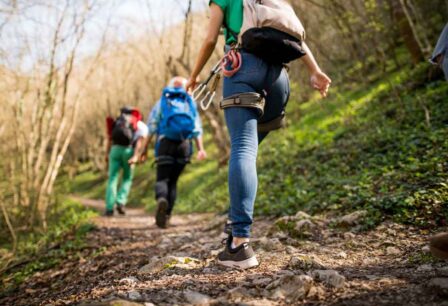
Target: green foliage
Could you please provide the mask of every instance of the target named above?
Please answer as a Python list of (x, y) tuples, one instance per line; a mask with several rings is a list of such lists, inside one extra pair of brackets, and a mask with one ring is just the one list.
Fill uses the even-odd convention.
[[(18, 247), (15, 257), (17, 263), (23, 263), (8, 271), (0, 277), (3, 281), (1, 286), (6, 287), (13, 287), (19, 284), (29, 276), (38, 271), (46, 270), (56, 265), (69, 254), (74, 253), (85, 245), (84, 240), (85, 235), (96, 227), (88, 221), (91, 217), (96, 215), (96, 213), (83, 207), (80, 203), (67, 198), (50, 213), (48, 230), (44, 233), (37, 232), (27, 233), (20, 233)], [(11, 246), (3, 243), (2, 248), (10, 248)]]

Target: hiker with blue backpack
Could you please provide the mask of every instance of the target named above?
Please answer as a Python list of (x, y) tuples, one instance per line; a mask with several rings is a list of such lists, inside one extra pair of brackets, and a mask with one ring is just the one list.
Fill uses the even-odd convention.
[(231, 232), (227, 238), (224, 250), (218, 254), (217, 262), (222, 265), (244, 269), (258, 266), (258, 261), (249, 243), (257, 185), (257, 175), (256, 160), (259, 143), (267, 136), (269, 132), (284, 126), (286, 104), (289, 98), (290, 91), (288, 74), (284, 64), (301, 57), (310, 75), (311, 86), (320, 92), (321, 96), (326, 97), (331, 82), (330, 78), (321, 70), (305, 42), (305, 32), (291, 5), (285, 0), (210, 0), (210, 19), (207, 33), (187, 85), (187, 90), (193, 91), (197, 84), (199, 75), (215, 49), (222, 25), (225, 31), (226, 53), (220, 64), (224, 76), (223, 89), (223, 98), (220, 105), (223, 110), (231, 141), (231, 149), (228, 178), (230, 203), (229, 218), (231, 222)]
[[(155, 195), (157, 204), (156, 219), (156, 225), (161, 228), (166, 228), (169, 224), (173, 208), (175, 204), (177, 193), (177, 183), (178, 179), (185, 167), (190, 161), (193, 152), (192, 141), (195, 142), (197, 149), (197, 159), (202, 160), (208, 157), (204, 149), (202, 139), (202, 126), (196, 103), (185, 89), (187, 79), (180, 77), (174, 77), (166, 88), (164, 88), (160, 99), (154, 106), (151, 111), (147, 123), (150, 135), (145, 146), (145, 149), (153, 137), (155, 137), (155, 152), (157, 167), (157, 175), (155, 187)], [(142, 156), (145, 160), (146, 152)]]
[[(108, 164), (108, 180), (106, 192), (106, 207), (105, 216), (114, 216), (114, 206), (120, 215), (125, 215), (125, 209), (132, 184), (135, 165), (139, 160), (145, 140), (148, 135), (148, 129), (146, 125), (142, 120), (142, 116), (139, 110), (133, 107), (124, 107), (120, 110), (120, 114), (115, 120), (110, 117), (106, 118), (108, 139), (106, 160)], [(119, 176), (122, 170), (122, 181), (119, 189), (117, 191)]]

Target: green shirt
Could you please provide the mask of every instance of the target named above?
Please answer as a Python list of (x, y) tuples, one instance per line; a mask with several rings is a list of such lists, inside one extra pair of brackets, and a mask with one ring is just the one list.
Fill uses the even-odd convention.
[(235, 35), (239, 34), (243, 21), (243, 0), (210, 0), (210, 3), (215, 3), (221, 8), (224, 13), (224, 20), (225, 32), (226, 44), (230, 45), (238, 41)]

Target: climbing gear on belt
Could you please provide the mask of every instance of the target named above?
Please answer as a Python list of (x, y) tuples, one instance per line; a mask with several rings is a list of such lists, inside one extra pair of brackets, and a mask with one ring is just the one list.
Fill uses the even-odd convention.
[[(228, 51), (221, 61), (221, 65), (224, 77), (231, 77), (237, 72), (238, 72), (241, 67), (242, 63), (242, 58), (238, 48), (233, 48), (229, 51)], [(228, 69), (229, 65), (231, 69)]]
[[(222, 58), (212, 69), (208, 78), (195, 89), (192, 94), (194, 100), (198, 101), (201, 107), (204, 111), (208, 109), (212, 102), (216, 94), (216, 89), (218, 85), (221, 76), (220, 72), (222, 68)], [(209, 90), (208, 88), (208, 83), (214, 78), (215, 78)]]
[[(223, 58), (219, 60), (217, 64), (213, 67), (207, 79), (196, 88), (193, 92), (193, 98), (198, 101), (201, 107), (204, 111), (208, 109), (216, 95), (216, 89), (219, 83), (221, 76), (221, 70), (225, 77), (231, 77), (238, 72), (241, 67), (242, 63), (242, 58), (238, 48), (233, 48), (227, 52)], [(208, 85), (213, 78), (213, 80), (209, 89)]]
[(222, 110), (229, 107), (240, 107), (253, 108), (257, 109), (260, 113), (260, 118), (264, 112), (265, 101), (264, 96), (254, 92), (248, 93), (242, 93), (233, 95), (226, 98), (221, 101), (220, 106)]

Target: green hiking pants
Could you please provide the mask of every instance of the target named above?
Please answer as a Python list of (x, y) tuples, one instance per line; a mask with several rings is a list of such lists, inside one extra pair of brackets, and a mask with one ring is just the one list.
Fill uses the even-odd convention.
[[(134, 166), (128, 164), (128, 160), (133, 156), (135, 150), (131, 147), (126, 147), (117, 145), (113, 145), (109, 154), (109, 158), (108, 181), (106, 193), (106, 210), (113, 210), (115, 202), (122, 205), (126, 205), (131, 187), (134, 171)], [(118, 181), (121, 168), (123, 170), (122, 181), (117, 194)]]

